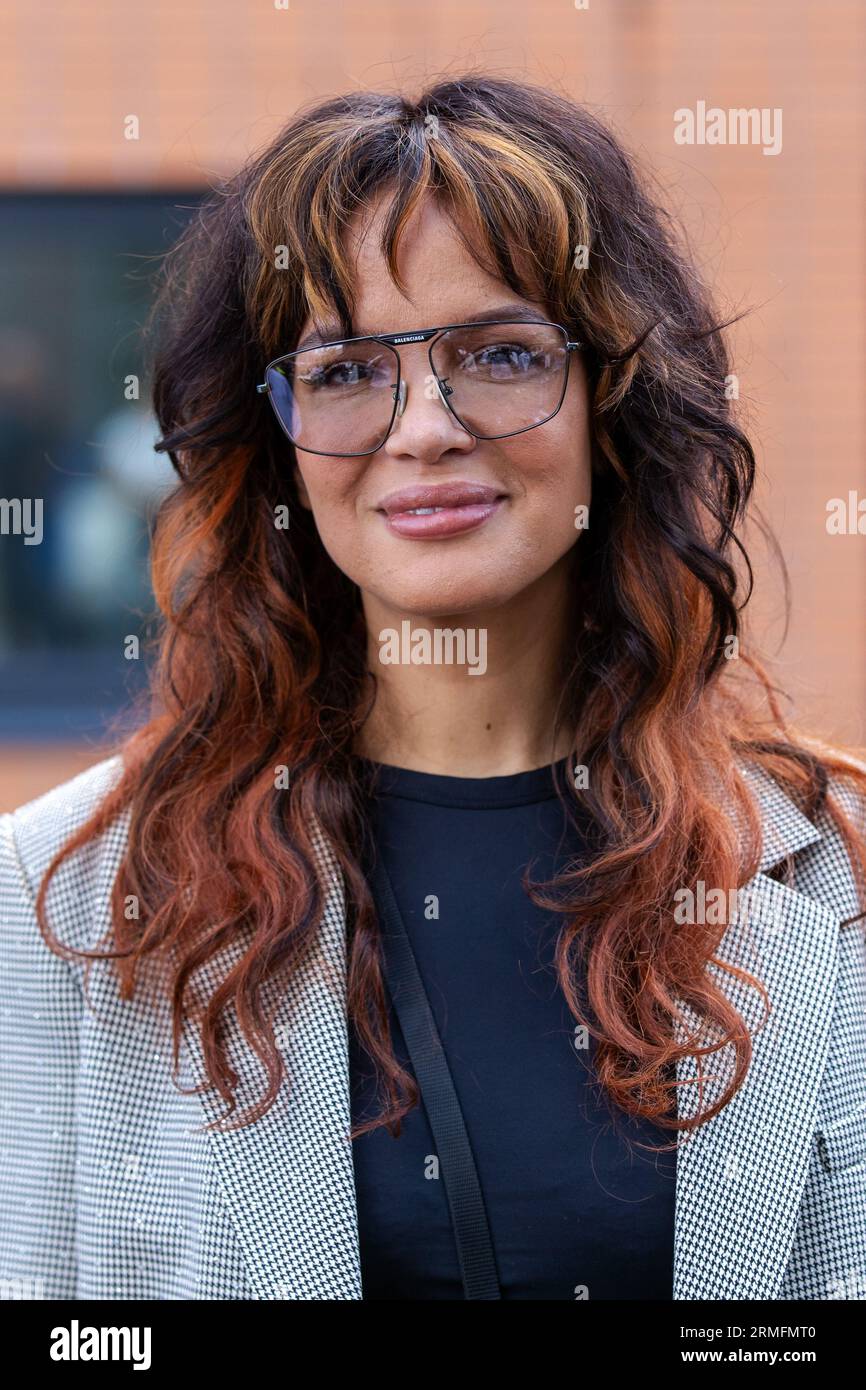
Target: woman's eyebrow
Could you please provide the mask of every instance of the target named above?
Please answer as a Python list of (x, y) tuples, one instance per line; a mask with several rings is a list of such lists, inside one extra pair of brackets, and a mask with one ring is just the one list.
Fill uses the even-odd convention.
[[(454, 322), (487, 322), (492, 320), (547, 321), (543, 311), (526, 304), (517, 303), (493, 307), (476, 312), (469, 316)], [(335, 321), (323, 323), (320, 328), (309, 333), (300, 341), (296, 350), (299, 351), (307, 347), (318, 346), (328, 342), (343, 339), (341, 325)], [(420, 325), (416, 328), (403, 330), (399, 329), (385, 329), (375, 330), (380, 333), (417, 331), (425, 325)], [(352, 335), (356, 337), (375, 336), (375, 332), (359, 331)]]

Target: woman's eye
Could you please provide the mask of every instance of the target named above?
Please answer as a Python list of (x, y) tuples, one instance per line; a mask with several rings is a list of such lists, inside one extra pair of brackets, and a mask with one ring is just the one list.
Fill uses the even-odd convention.
[(510, 376), (524, 374), (543, 367), (545, 353), (519, 344), (503, 343), (488, 345), (481, 349), (468, 353), (462, 365), (465, 370), (474, 371), (478, 370), (501, 376)]
[(372, 363), (344, 360), (316, 368), (302, 377), (304, 384), (311, 389), (337, 389), (365, 384), (375, 375)]

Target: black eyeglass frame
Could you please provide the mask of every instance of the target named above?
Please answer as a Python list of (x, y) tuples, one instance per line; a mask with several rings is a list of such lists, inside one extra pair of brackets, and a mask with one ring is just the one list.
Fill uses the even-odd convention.
[[(265, 381), (256, 385), (257, 393), (267, 395), (281, 428), (292, 444), (306, 452), (328, 457), (347, 458), (370, 456), (382, 447), (392, 431), (398, 414), (406, 406), (398, 345), (419, 342), (429, 342), (428, 358), (441, 400), (460, 427), (477, 439), (499, 439), (526, 432), (546, 423), (558, 413), (563, 403), (568, 384), (571, 352), (586, 350), (588, 345), (583, 341), (572, 339), (563, 325), (545, 320), (507, 319), (485, 320), (456, 323), (412, 331), (407, 333), (357, 335), (349, 339), (339, 338), (280, 355), (265, 366)], [(454, 392), (445, 379), (439, 377), (431, 356), (439, 335), (457, 328), (496, 327), (509, 325), (554, 327), (563, 334), (566, 354), (561, 393), (556, 407), (544, 419), (518, 429), (494, 435), (482, 435), (469, 428), (449, 403), (448, 398)], [(293, 438), (279, 413), (267, 377), (270, 370), (292, 358), (333, 346), (363, 342), (379, 342), (392, 349), (397, 363), (397, 380), (392, 389), (394, 400), (390, 421), (381, 439), (373, 449), (340, 454), (306, 448)]]

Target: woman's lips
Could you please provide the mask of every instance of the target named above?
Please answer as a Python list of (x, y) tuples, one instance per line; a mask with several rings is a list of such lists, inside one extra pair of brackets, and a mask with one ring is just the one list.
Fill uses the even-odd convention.
[(391, 492), (382, 499), (377, 509), (384, 518), (392, 533), (406, 538), (433, 539), (460, 534), (479, 527), (497, 511), (506, 496), (494, 486), (477, 481), (458, 478), (433, 482), (419, 482)]
[(432, 511), (426, 508), (422, 511), (401, 511), (382, 514), (390, 530), (401, 537), (424, 539), (444, 537), (462, 533), (479, 527), (498, 510), (505, 498), (496, 498), (486, 502), (441, 506)]

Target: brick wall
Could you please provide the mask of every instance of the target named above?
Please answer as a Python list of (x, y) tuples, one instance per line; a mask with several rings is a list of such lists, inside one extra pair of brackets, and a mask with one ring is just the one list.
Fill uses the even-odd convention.
[[(733, 333), (736, 369), (762, 472), (760, 500), (786, 554), (793, 586), (793, 620), (782, 645), (781, 594), (759, 546), (755, 633), (775, 651), (777, 678), (793, 693), (799, 718), (834, 738), (863, 741), (866, 690), (866, 535), (827, 535), (826, 503), (855, 489), (865, 497), (863, 285), (866, 9), (859, 3), (737, 0), (715, 7), (688, 0), (591, 0), (584, 10), (565, 0), (411, 3), (291, 0), (286, 9), (231, 0), (155, 1), (133, 10), (110, 1), (71, 3), (56, 13), (18, 1), (5, 10), (0, 41), (0, 187), (184, 186), (209, 182), (259, 146), (299, 103), (352, 87), (417, 89), (428, 77), (475, 67), (549, 83), (596, 107), (652, 169), (662, 192), (687, 229), (698, 260), (730, 312), (753, 309)], [(758, 145), (678, 145), (674, 139), (674, 111), (706, 107), (782, 109), (782, 152), (766, 156)], [(10, 787), (57, 780), (58, 755), (50, 752), (16, 774), (0, 772), (0, 799), (8, 803)], [(122, 122), (130, 113), (139, 116), (141, 139), (125, 141)]]

